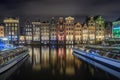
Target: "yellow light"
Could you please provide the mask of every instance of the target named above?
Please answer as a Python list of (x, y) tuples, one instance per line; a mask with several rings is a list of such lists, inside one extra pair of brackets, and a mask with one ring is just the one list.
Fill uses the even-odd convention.
[(5, 22), (3, 23), (19, 23), (19, 20), (7, 19), (3, 21)]

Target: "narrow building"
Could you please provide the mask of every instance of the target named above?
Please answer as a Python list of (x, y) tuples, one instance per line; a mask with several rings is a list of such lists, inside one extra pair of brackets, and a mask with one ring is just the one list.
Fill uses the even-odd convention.
[(50, 26), (50, 23), (48, 22), (42, 22), (41, 25), (40, 29), (41, 35), (40, 33), (41, 39), (41, 43), (44, 44), (49, 44), (49, 36), (50, 28), (49, 30)]
[(66, 44), (73, 44), (74, 36), (73, 37), (74, 27), (74, 18), (69, 16), (70, 17), (66, 17), (65, 20), (65, 29), (66, 31), (65, 32), (66, 36), (65, 34), (66, 38), (65, 37), (66, 40)]
[[(75, 22), (74, 31), (74, 44), (81, 44), (82, 42), (82, 26), (78, 21), (76, 24)], [(84, 30), (84, 29), (83, 28), (83, 30)]]
[(57, 31), (58, 35), (57, 36), (58, 40), (58, 44), (65, 44), (65, 34), (66, 36), (65, 31), (65, 22), (63, 18), (64, 17), (60, 17), (57, 24)]
[(105, 39), (113, 38), (112, 37), (112, 22), (108, 21), (110, 22), (106, 21), (108, 22), (105, 22)]
[(33, 28), (32, 32), (33, 30), (32, 35), (33, 33), (32, 37), (33, 35), (33, 44), (40, 44), (40, 31), (41, 33), (40, 28), (41, 24), (39, 20), (35, 20), (37, 21), (32, 21), (32, 28)]
[(88, 25), (85, 23), (84, 22), (82, 29), (82, 43), (84, 44), (88, 44)]
[(50, 44), (57, 44), (57, 26), (56, 21), (54, 17), (52, 17), (50, 24)]
[(4, 22), (5, 26), (4, 31), (5, 37), (8, 37), (11, 44), (18, 44), (19, 42), (19, 33), (20, 35), (19, 30), (19, 18), (17, 17), (9, 17), (5, 18), (3, 22)]
[(95, 42), (95, 24), (94, 17), (89, 17), (88, 22), (88, 44), (94, 44)]
[(96, 43), (100, 43), (99, 42), (104, 40), (105, 32), (105, 21), (103, 17), (101, 16), (97, 16), (96, 20), (95, 18), (96, 28)]

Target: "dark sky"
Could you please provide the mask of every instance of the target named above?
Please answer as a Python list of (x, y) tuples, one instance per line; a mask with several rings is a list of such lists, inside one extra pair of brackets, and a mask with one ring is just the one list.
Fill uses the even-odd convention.
[(120, 18), (120, 0), (0, 0), (0, 16), (43, 16), (41, 17), (46, 16), (79, 16), (81, 18), (87, 16), (97, 15), (101, 15), (105, 17), (106, 19), (112, 21), (110, 20), (114, 20), (118, 18), (119, 16)]

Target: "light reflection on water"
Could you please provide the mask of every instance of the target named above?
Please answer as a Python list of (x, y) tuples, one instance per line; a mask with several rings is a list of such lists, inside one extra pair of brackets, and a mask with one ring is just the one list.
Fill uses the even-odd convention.
[(112, 79), (110, 74), (109, 76), (106, 72), (96, 69), (98, 68), (92, 66), (88, 64), (83, 61), (82, 61), (74, 56), (73, 57), (72, 50), (73, 46), (68, 45), (68, 46), (36, 46), (29, 46), (28, 45), (30, 53), (29, 51), (30, 56), (29, 58), (22, 67), (18, 70), (19, 72), (19, 74), (15, 74), (11, 80), (45, 80), (43, 79), (52, 80), (112, 80), (110, 79), (115, 80), (113, 77)]
[(55, 73), (59, 74), (58, 73), (62, 75), (63, 74), (70, 75), (74, 75), (75, 73), (75, 65), (79, 66), (77, 67), (80, 68), (81, 62), (82, 61), (77, 61), (72, 54), (72, 46), (60, 47), (53, 47), (45, 46), (41, 46), (39, 47), (32, 47), (34, 48), (30, 47), (29, 50), (30, 48), (30, 54), (29, 52), (30, 56), (30, 61), (32, 65), (32, 70), (35, 71), (33, 70), (37, 71), (35, 70), (40, 71), (42, 69), (52, 69), (52, 74), (57, 74)]

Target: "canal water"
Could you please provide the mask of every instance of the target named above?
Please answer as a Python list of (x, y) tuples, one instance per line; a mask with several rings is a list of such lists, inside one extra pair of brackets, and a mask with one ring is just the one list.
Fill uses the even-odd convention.
[(105, 72), (99, 69), (94, 66), (92, 66), (81, 60), (72, 55), (73, 51), (72, 50), (73, 46), (72, 45), (68, 45), (66, 46), (28, 46), (29, 48), (29, 53), (30, 57), (17, 69), (7, 78), (7, 80), (117, 80), (116, 78)]

